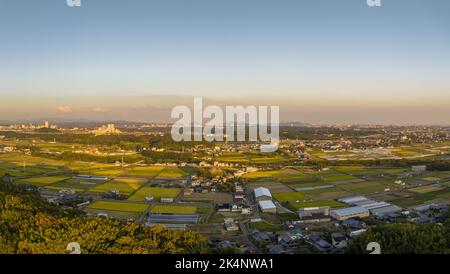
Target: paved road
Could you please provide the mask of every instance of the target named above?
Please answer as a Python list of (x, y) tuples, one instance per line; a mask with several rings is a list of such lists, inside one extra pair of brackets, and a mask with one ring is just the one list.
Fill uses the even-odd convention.
[(275, 202), (275, 204), (277, 208), (277, 213), (289, 213), (296, 214), (296, 213), (282, 206), (279, 202)]
[(249, 249), (257, 252), (258, 253), (262, 253), (262, 250), (253, 243), (250, 239), (250, 233), (248, 230), (247, 226), (248, 220), (243, 220), (245, 221), (240, 221), (239, 224), (241, 230), (243, 234), (243, 239)]

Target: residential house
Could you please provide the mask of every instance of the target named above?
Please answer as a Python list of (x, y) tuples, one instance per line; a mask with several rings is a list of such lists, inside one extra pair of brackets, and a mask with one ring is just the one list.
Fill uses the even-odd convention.
[(345, 227), (353, 229), (365, 229), (367, 227), (365, 223), (361, 221), (354, 219), (346, 219), (348, 220), (344, 220), (342, 223)]
[(238, 231), (239, 229), (239, 228), (235, 222), (234, 219), (230, 218), (226, 218), (225, 220), (224, 218), (224, 225), (227, 231)]
[(332, 243), (332, 245), (334, 248), (341, 249), (345, 248), (347, 245), (347, 238), (344, 234), (335, 232), (337, 233), (331, 233)]
[(219, 212), (227, 212), (231, 211), (232, 207), (231, 204), (227, 203), (222, 203), (224, 204), (219, 204), (216, 206), (216, 210)]

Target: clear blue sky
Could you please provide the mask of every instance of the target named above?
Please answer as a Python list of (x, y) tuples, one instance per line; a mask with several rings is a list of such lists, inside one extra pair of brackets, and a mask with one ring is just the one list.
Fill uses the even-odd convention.
[(433, 123), (450, 123), (450, 0), (383, 0), (380, 8), (369, 8), (364, 0), (134, 0), (83, 0), (80, 8), (68, 8), (64, 0), (0, 0), (0, 93), (3, 97), (0, 107), (0, 119), (29, 118), (41, 115), (53, 117), (61, 116), (148, 120), (151, 114), (155, 120), (167, 120), (167, 109), (191, 96), (204, 96), (217, 103), (245, 102), (250, 104), (269, 103), (281, 105), (282, 119), (314, 122)]

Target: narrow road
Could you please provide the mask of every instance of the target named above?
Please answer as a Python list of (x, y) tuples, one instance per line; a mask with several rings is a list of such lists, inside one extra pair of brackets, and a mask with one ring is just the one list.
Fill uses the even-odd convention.
[(241, 230), (243, 234), (243, 239), (249, 249), (254, 251), (257, 253), (261, 254), (263, 253), (260, 248), (255, 245), (250, 239), (250, 233), (248, 230), (247, 226), (248, 220), (242, 220), (244, 221), (240, 221), (239, 224)]

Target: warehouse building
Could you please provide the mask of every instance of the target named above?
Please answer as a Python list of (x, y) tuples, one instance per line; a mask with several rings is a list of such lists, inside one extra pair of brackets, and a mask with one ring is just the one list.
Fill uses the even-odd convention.
[(338, 201), (343, 202), (351, 205), (363, 207), (368, 210), (372, 214), (376, 216), (382, 216), (392, 214), (398, 212), (402, 210), (403, 209), (399, 207), (386, 202), (381, 202), (372, 200), (367, 198), (363, 196), (353, 196), (355, 197), (350, 197), (341, 199)]
[(416, 165), (411, 167), (412, 172), (417, 173), (421, 173), (426, 171), (427, 170), (427, 166), (425, 165)]
[(272, 196), (270, 190), (266, 188), (262, 187), (259, 187), (254, 190), (255, 199), (257, 202), (267, 200), (272, 200)]
[(276, 207), (274, 203), (270, 200), (263, 200), (258, 202), (260, 208), (262, 212), (269, 213), (276, 213)]
[(299, 223), (311, 223), (326, 222), (331, 221), (330, 214), (330, 208), (329, 206), (325, 206), (323, 207), (316, 207), (302, 208), (298, 210), (298, 214), (300, 219)]
[(357, 217), (361, 218), (368, 217), (370, 214), (368, 210), (366, 208), (358, 206), (352, 206), (354, 207), (349, 207), (340, 209), (332, 210), (330, 214), (334, 219), (341, 221)]
[(390, 205), (386, 206), (375, 208), (369, 210), (372, 214), (376, 216), (380, 216), (389, 215), (402, 210), (403, 209), (399, 207), (394, 205)]

